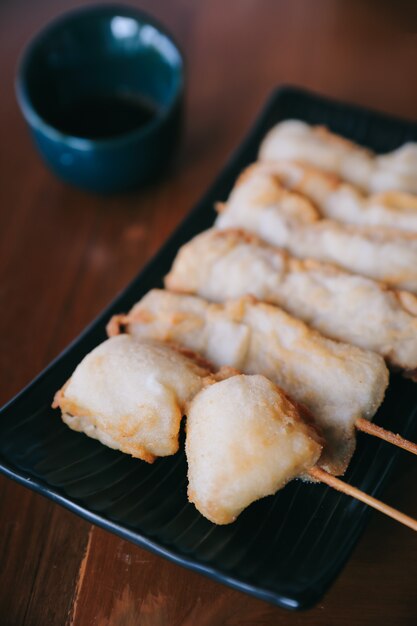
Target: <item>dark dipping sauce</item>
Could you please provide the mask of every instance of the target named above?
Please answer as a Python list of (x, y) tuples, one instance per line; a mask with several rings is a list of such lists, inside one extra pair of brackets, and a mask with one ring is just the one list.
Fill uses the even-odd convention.
[(58, 130), (66, 134), (89, 139), (104, 139), (127, 133), (141, 128), (150, 123), (158, 114), (157, 107), (144, 98), (128, 95), (89, 95), (75, 102), (54, 111), (53, 115), (49, 115), (49, 119)]

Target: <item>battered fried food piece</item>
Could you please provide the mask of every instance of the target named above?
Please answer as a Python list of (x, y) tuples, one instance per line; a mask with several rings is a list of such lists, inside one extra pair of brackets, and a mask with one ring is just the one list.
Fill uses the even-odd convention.
[(408, 292), (389, 289), (386, 285), (364, 277), (346, 272), (334, 266), (314, 260), (300, 260), (290, 256), (284, 250), (270, 246), (251, 234), (236, 230), (217, 231), (213, 229), (200, 234), (181, 248), (165, 281), (166, 286), (173, 291), (196, 294), (212, 301), (219, 302), (240, 297), (249, 293), (261, 300), (279, 305), (293, 315), (303, 320), (330, 338), (348, 342), (381, 354), (391, 366), (411, 372), (417, 369), (417, 297)]
[(129, 315), (116, 318), (110, 325), (111, 332), (117, 332), (117, 324), (136, 337), (144, 337), (183, 345), (209, 359), (217, 367), (230, 366), (246, 374), (262, 374), (280, 386), (293, 399), (307, 407), (326, 440), (326, 446), (320, 461), (321, 467), (338, 475), (345, 470), (355, 449), (355, 421), (360, 417), (371, 419), (382, 401), (388, 382), (388, 372), (382, 358), (377, 354), (328, 339), (277, 307), (259, 302), (250, 297), (222, 304), (211, 304), (198, 297), (180, 295), (161, 290), (151, 290), (132, 310)]
[(412, 193), (417, 193), (417, 144), (410, 142), (387, 154), (378, 155), (336, 134), (321, 126), (313, 126), (298, 120), (287, 120), (276, 125), (266, 136), (261, 145), (259, 156), (260, 160), (269, 161), (284, 159), (294, 160), (306, 163), (338, 175), (345, 180), (360, 187), (369, 193), (394, 190)]
[(349, 271), (383, 281), (390, 285), (417, 293), (417, 234), (395, 231), (386, 228), (364, 227), (341, 224), (333, 220), (321, 219), (318, 211), (305, 197), (295, 192), (288, 191), (274, 175), (260, 168), (251, 167), (241, 175), (226, 204), (221, 207), (221, 213), (214, 224), (219, 229), (236, 228), (243, 228), (258, 235), (269, 243), (286, 248), (292, 254), (300, 258), (315, 258), (321, 261), (333, 263)]
[(278, 387), (262, 376), (248, 376), (238, 375), (205, 388), (192, 400), (187, 412), (186, 450), (188, 465), (188, 498), (204, 516), (217, 525), (232, 523), (247, 505), (261, 498), (273, 494), (291, 480), (312, 468), (320, 457), (321, 443), (314, 429), (303, 422), (298, 411)]
[(260, 162), (252, 167), (257, 168), (264, 168), (279, 179), (287, 189), (303, 194), (316, 205), (322, 216), (349, 224), (367, 226), (380, 226), (417, 233), (417, 195), (396, 191), (388, 191), (367, 195), (356, 186), (345, 182), (337, 176), (311, 166), (294, 161), (278, 160), (270, 163)]
[(210, 380), (211, 371), (200, 364), (199, 360), (185, 355), (172, 347), (156, 342), (142, 340), (126, 335), (122, 335), (106, 340), (84, 358), (62, 389), (56, 394), (53, 407), (61, 409), (63, 421), (73, 430), (80, 431), (108, 446), (149, 462), (160, 456), (173, 455), (178, 449), (178, 434), (186, 403)]

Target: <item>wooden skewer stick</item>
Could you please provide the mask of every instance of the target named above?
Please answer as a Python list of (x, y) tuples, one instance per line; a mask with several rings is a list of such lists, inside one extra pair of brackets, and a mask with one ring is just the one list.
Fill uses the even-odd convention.
[(417, 532), (417, 521), (411, 517), (378, 500), (355, 487), (350, 485), (321, 469), (316, 466), (307, 472), (315, 479), (326, 484), (331, 487), (362, 502), (410, 528)]
[(417, 455), (417, 444), (411, 442), (397, 434), (395, 434), (363, 418), (358, 418), (355, 423), (356, 428), (361, 431), (374, 436), (414, 454)]

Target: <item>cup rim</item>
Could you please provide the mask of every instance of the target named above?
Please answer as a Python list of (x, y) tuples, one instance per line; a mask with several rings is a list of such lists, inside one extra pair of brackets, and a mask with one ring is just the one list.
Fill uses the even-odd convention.
[[(68, 146), (79, 150), (102, 149), (127, 144), (146, 136), (158, 129), (180, 104), (184, 93), (185, 75), (185, 64), (184, 55), (180, 46), (167, 28), (144, 11), (121, 3), (95, 4), (84, 7), (79, 7), (60, 14), (50, 21), (31, 38), (22, 51), (18, 60), (15, 81), (15, 92), (18, 103), (24, 117), (30, 127), (41, 132), (50, 139), (64, 143)], [(169, 39), (177, 51), (180, 61), (178, 82), (173, 99), (162, 113), (143, 126), (111, 137), (94, 139), (81, 137), (63, 132), (50, 123), (37, 110), (33, 104), (26, 81), (26, 70), (33, 52), (39, 44), (59, 26), (76, 17), (88, 14), (102, 13), (115, 13), (141, 20), (154, 27)]]

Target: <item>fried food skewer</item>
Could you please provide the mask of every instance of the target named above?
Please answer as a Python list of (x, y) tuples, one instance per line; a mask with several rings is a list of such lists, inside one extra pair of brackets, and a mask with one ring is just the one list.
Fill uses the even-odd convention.
[(306, 196), (319, 210), (322, 216), (344, 223), (361, 226), (380, 226), (408, 232), (417, 232), (417, 195), (398, 191), (387, 191), (368, 195), (355, 185), (348, 183), (335, 175), (298, 161), (279, 160), (272, 162), (259, 162), (252, 167), (267, 171), (279, 179), (286, 188)]
[(343, 474), (355, 449), (355, 420), (360, 416), (371, 420), (382, 401), (388, 382), (388, 371), (382, 358), (374, 353), (346, 344), (329, 340), (277, 307), (260, 302), (250, 296), (222, 304), (213, 304), (195, 296), (187, 296), (156, 289), (151, 291), (126, 315), (113, 318), (108, 327), (109, 334), (116, 334), (123, 330), (134, 336), (182, 345), (206, 358), (217, 367), (228, 366), (248, 374), (262, 374), (281, 387), (288, 395), (308, 408), (327, 442), (321, 461), (321, 466), (332, 473)]
[(265, 161), (274, 161), (278, 159), (287, 159), (300, 161), (338, 175), (342, 178), (370, 192), (375, 192), (397, 190), (417, 194), (417, 143), (406, 143), (390, 153), (379, 155), (320, 126), (312, 126), (299, 120), (285, 120), (274, 127), (268, 132), (261, 145), (259, 159)]
[(288, 191), (277, 177), (257, 166), (252, 166), (241, 174), (226, 203), (218, 205), (219, 215), (214, 226), (220, 229), (241, 228), (253, 233), (273, 245), (285, 248), (289, 253), (301, 259), (312, 258), (322, 262), (332, 263), (350, 272), (385, 282), (392, 287), (404, 289), (417, 293), (417, 234), (380, 227), (361, 226), (342, 224), (334, 220), (321, 218), (320, 213), (306, 197), (296, 192)]
[[(155, 289), (150, 291), (127, 315), (114, 316), (108, 325), (108, 332), (110, 336), (119, 334), (123, 329), (134, 335), (181, 344), (204, 355), (207, 359), (212, 359), (219, 366), (231, 366), (246, 371), (247, 369), (265, 375), (285, 387), (286, 385), (277, 373), (279, 365), (284, 366), (284, 361), (280, 362), (279, 349), (275, 340), (274, 350), (277, 370), (271, 371), (268, 365), (268, 350), (265, 349), (265, 364), (258, 360), (256, 364), (244, 359), (238, 343), (232, 333), (238, 329), (247, 354), (250, 349), (244, 329), (245, 324), (251, 331), (251, 341), (257, 341), (258, 330), (255, 317), (251, 319), (251, 311), (259, 316), (258, 323), (267, 320), (269, 324), (275, 318), (275, 324), (283, 326), (292, 319), (273, 307), (259, 303), (253, 297), (220, 305), (207, 303), (202, 299)], [(417, 444), (416, 444), (359, 416), (354, 423), (356, 429), (378, 438), (417, 455)], [(234, 353), (226, 351), (225, 346), (220, 351), (216, 343), (222, 341), (218, 333), (221, 326), (223, 330), (223, 338), (233, 346)], [(314, 332), (311, 336), (312, 344), (308, 346), (309, 351), (330, 349), (332, 344), (321, 345), (320, 341), (314, 342)], [(326, 394), (320, 397), (319, 405), (325, 402)], [(309, 404), (305, 397), (297, 396), (300, 401)], [(308, 382), (304, 379), (308, 394)], [(288, 387), (289, 392), (294, 396), (294, 392)], [(286, 367), (288, 372), (289, 363), (287, 359)], [(309, 408), (315, 413), (311, 403)], [(346, 353), (347, 360), (351, 356)], [(334, 363), (333, 368), (338, 366)]]
[(227, 524), (233, 522), (247, 504), (266, 495), (272, 495), (292, 479), (300, 476), (305, 479), (309, 477), (362, 502), (415, 531), (417, 527), (416, 520), (355, 487), (331, 475), (316, 465), (311, 466), (320, 454), (320, 441), (311, 429), (302, 421), (305, 417), (301, 407), (294, 407), (282, 391), (262, 375), (237, 375), (205, 388), (197, 394), (188, 407), (186, 447), (189, 480), (188, 495), (199, 511), (212, 522), (219, 524)]
[(202, 389), (188, 405), (185, 447), (188, 465), (188, 498), (206, 518), (217, 524), (230, 524), (251, 502), (275, 493), (291, 480), (307, 473), (318, 461), (322, 452), (322, 440), (314, 427), (303, 420), (302, 410), (293, 403), (279, 387), (263, 376), (238, 374)]
[(322, 438), (313, 426), (307, 422), (304, 410), (289, 399), (281, 389), (262, 375), (245, 376), (227, 368), (216, 372), (199, 356), (179, 347), (175, 348), (164, 343), (139, 340), (128, 336), (118, 336), (105, 341), (84, 358), (64, 387), (56, 394), (53, 406), (61, 408), (63, 421), (70, 427), (98, 440), (105, 445), (150, 462), (156, 457), (174, 454), (178, 447), (179, 422), (184, 412), (188, 415), (186, 449), (189, 466), (189, 498), (203, 515), (216, 524), (230, 523), (251, 503), (263, 497), (273, 494), (291, 480), (300, 475), (324, 482), (360, 500), (416, 530), (417, 522), (357, 489), (338, 481), (316, 466), (322, 451)]
[(286, 251), (266, 243), (253, 234), (240, 230), (222, 230), (210, 229), (200, 234), (180, 248), (170, 272), (165, 279), (166, 288), (176, 292), (194, 294), (215, 302), (221, 302), (250, 294), (261, 300), (280, 306), (292, 315), (301, 319), (326, 336), (377, 352), (383, 356), (389, 365), (404, 370), (409, 377), (417, 367), (417, 298), (414, 294), (389, 288), (383, 283), (347, 272), (332, 265), (311, 259), (302, 260), (289, 255)]
[(212, 368), (199, 357), (161, 343), (136, 339), (128, 334), (109, 339), (98, 346), (83, 359), (64, 386), (55, 395), (53, 408), (61, 408), (62, 419), (71, 429), (82, 432), (108, 446), (151, 463), (158, 457), (173, 455), (177, 450), (180, 425), (186, 403), (205, 385), (212, 375)]

